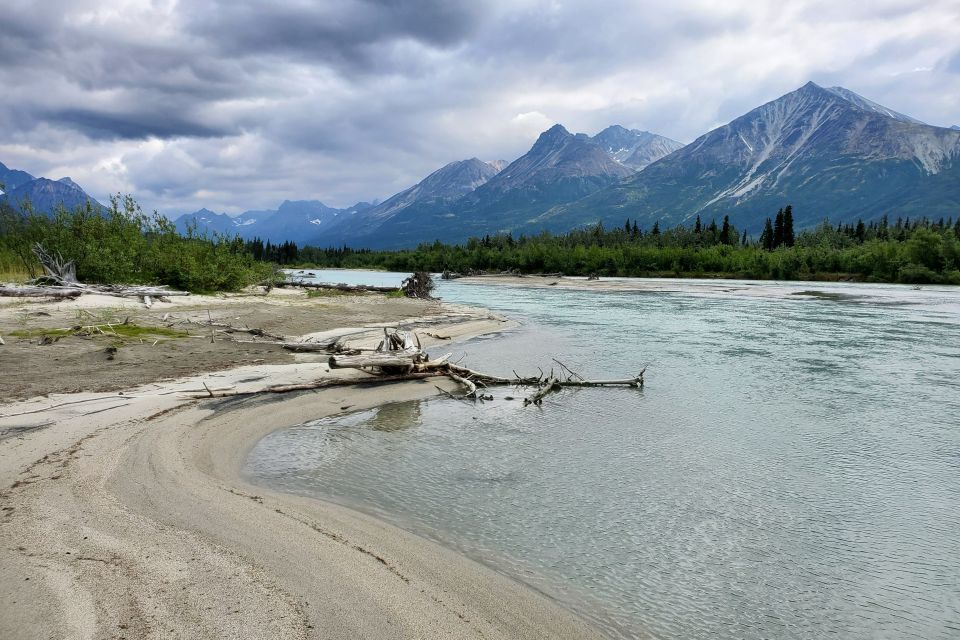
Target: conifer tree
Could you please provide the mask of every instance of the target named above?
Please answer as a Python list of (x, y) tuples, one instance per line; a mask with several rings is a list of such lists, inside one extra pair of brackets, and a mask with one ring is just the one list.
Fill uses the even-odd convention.
[(654, 225), (651, 231), (651, 234), (655, 236), (659, 236), (660, 235), (660, 231), (659, 220), (657, 220)]
[(729, 216), (725, 215), (723, 220), (722, 227), (720, 233), (719, 239), (722, 244), (731, 244), (730, 231)]
[(694, 229), (694, 233), (698, 235), (702, 233), (702, 228), (701, 219), (698, 213), (696, 220)]
[(784, 239), (784, 215), (782, 207), (778, 212), (775, 219), (773, 231), (773, 248), (777, 248), (783, 245)]
[(764, 229), (761, 235), (760, 242), (763, 248), (764, 249), (769, 251), (774, 248), (774, 229), (770, 218), (768, 217), (765, 222)]
[(793, 247), (795, 243), (794, 225), (793, 220), (792, 205), (788, 205), (784, 208), (783, 227), (783, 244), (788, 247)]
[(859, 243), (865, 242), (866, 230), (862, 219), (858, 219), (857, 225), (854, 234)]

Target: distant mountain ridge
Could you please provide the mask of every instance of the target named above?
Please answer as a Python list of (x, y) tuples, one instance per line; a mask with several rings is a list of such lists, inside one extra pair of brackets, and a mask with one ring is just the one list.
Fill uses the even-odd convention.
[(199, 235), (220, 234), (230, 236), (238, 235), (246, 239), (259, 238), (277, 243), (289, 240), (303, 244), (308, 243), (309, 239), (322, 237), (327, 229), (336, 225), (340, 216), (349, 217), (367, 210), (373, 206), (368, 203), (359, 203), (347, 209), (332, 208), (317, 200), (304, 200), (296, 201), (286, 200), (275, 210), (258, 210), (248, 211), (236, 216), (214, 212), (204, 208), (192, 213), (181, 215), (173, 223), (182, 234), (191, 231)]
[(432, 173), (415, 185), (389, 198), (367, 212), (366, 218), (372, 221), (382, 221), (415, 204), (427, 204), (455, 200), (485, 184), (506, 166), (506, 161), (483, 162), (476, 158), (452, 162)]
[(659, 159), (685, 146), (679, 142), (654, 133), (632, 129), (627, 129), (619, 125), (611, 125), (591, 138), (609, 155), (622, 164), (638, 171)]
[(572, 134), (559, 124), (543, 132), (528, 152), (491, 177), (483, 184), (453, 201), (419, 202), (386, 219), (374, 230), (358, 235), (348, 228), (339, 228), (331, 239), (335, 245), (341, 243), (379, 248), (410, 246), (437, 238), (447, 241), (462, 241), (473, 235), (491, 233), (514, 226), (516, 218), (531, 219), (558, 204), (573, 201), (634, 173), (632, 169), (615, 160), (596, 142), (585, 134)]

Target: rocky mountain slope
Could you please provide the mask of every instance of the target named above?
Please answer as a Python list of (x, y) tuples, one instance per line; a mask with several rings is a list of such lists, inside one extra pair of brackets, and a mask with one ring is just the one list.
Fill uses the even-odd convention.
[[(29, 202), (32, 212), (53, 215), (61, 205), (69, 210), (81, 206), (86, 206), (88, 202), (96, 209), (102, 209), (102, 205), (68, 177), (56, 181), (45, 178), (34, 178), (24, 172), (10, 170), (0, 165), (5, 172), (4, 178), (0, 178), (8, 190), (0, 197), (0, 201), (4, 201), (17, 210), (26, 211), (25, 203)], [(32, 178), (27, 181), (25, 177)]]

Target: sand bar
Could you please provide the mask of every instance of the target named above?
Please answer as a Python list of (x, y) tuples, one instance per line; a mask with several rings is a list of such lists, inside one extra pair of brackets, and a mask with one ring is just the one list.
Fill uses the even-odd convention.
[[(264, 362), (97, 392), (55, 393), (0, 405), (0, 597), (0, 638), (587, 638), (600, 636), (583, 622), (530, 589), (438, 545), (343, 507), (269, 491), (248, 484), (239, 473), (248, 453), (258, 440), (275, 429), (324, 416), (437, 393), (432, 380), (373, 387), (359, 386), (293, 394), (198, 400), (191, 397), (204, 388), (245, 390), (331, 375), (317, 356), (282, 353), (283, 362)], [(409, 315), (437, 336), (427, 340), (443, 344), (503, 327), (502, 320), (486, 313), (419, 303), (420, 311)], [(373, 322), (341, 322), (369, 332), (357, 340), (376, 339), (379, 324), (399, 322), (390, 306), (379, 320), (366, 302), (338, 301), (342, 309), (328, 312), (340, 320), (366, 317)], [(245, 302), (209, 303), (216, 312), (253, 313)], [(333, 320), (320, 308), (309, 309), (318, 330), (328, 331)], [(51, 309), (43, 319), (55, 322), (63, 311), (39, 303), (28, 311)], [(92, 347), (88, 354), (66, 361), (73, 368), (100, 352)], [(108, 364), (91, 359), (90, 372)], [(152, 364), (154, 378), (169, 370)], [(64, 358), (76, 347), (66, 344)]]

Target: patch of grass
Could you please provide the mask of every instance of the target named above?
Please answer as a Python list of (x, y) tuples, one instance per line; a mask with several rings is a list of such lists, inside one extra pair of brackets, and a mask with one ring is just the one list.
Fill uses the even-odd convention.
[(17, 330), (13, 331), (8, 334), (15, 337), (30, 338), (38, 338), (47, 336), (52, 337), (63, 337), (69, 335), (74, 335), (73, 329), (65, 329), (61, 328), (57, 329), (47, 328), (39, 328), (35, 329)]
[(402, 289), (398, 289), (395, 291), (389, 292), (384, 295), (388, 298), (405, 298), (405, 293)]
[(70, 328), (36, 328), (13, 331), (9, 335), (25, 338), (40, 338), (45, 337), (58, 338), (68, 336), (97, 336), (102, 335), (116, 339), (163, 338), (175, 339), (189, 336), (187, 332), (164, 327), (152, 327), (142, 326), (131, 323), (123, 324), (115, 324), (78, 325)]

